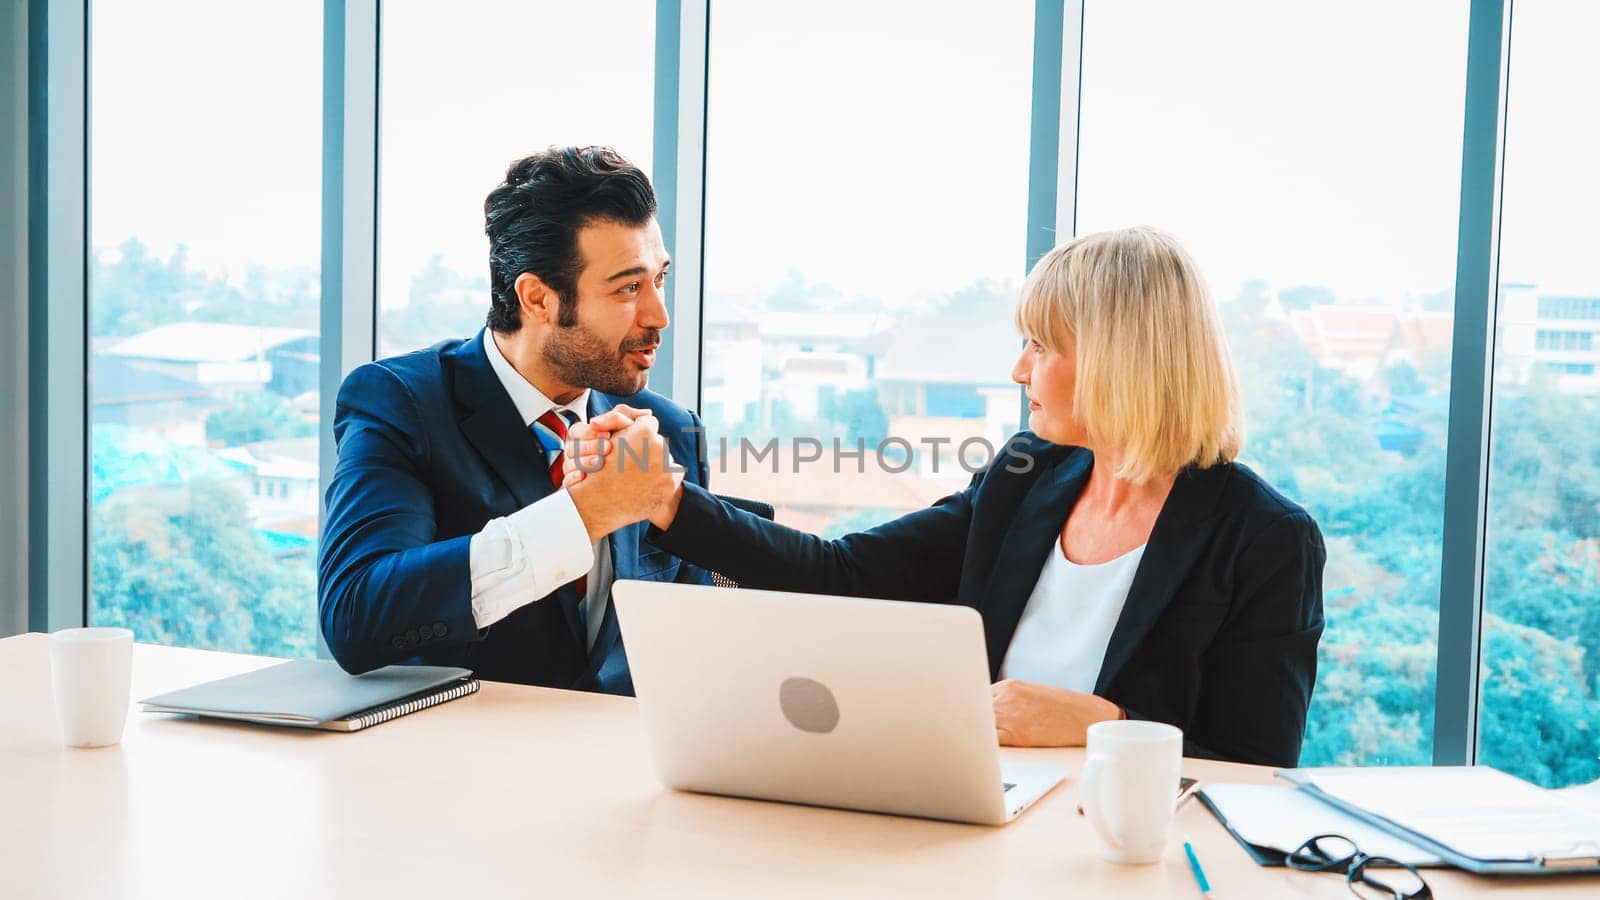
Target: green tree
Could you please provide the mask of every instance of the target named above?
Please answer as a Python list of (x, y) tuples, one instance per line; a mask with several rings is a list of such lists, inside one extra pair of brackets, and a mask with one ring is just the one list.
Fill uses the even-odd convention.
[(314, 655), (317, 629), (315, 577), (308, 560), (285, 561), (274, 558), (245, 515), (246, 500), (237, 490), (217, 482), (200, 482), (185, 486), (149, 488), (136, 499), (114, 498), (93, 510), (93, 598), (95, 623), (132, 628), (138, 640), (192, 647), (296, 657)]
[(260, 391), (238, 395), (225, 407), (211, 412), (206, 418), (206, 438), (226, 446), (232, 446), (263, 441), (312, 436), (316, 431), (316, 426), (299, 413), (283, 398), (269, 392)]
[[(1245, 391), (1251, 426), (1246, 460), (1314, 515), (1329, 546), (1324, 586), (1327, 628), (1319, 650), (1318, 680), (1302, 755), (1303, 764), (1423, 764), (1431, 762), (1443, 508), (1444, 422), (1422, 421), (1423, 446), (1410, 458), (1384, 453), (1376, 443), (1373, 430), (1381, 414), (1361, 385), (1337, 371), (1319, 367), (1271, 305), (1265, 285), (1249, 284), (1222, 309)], [(1556, 785), (1596, 778), (1600, 745), (1600, 427), (1600, 399), (1564, 395), (1537, 379), (1529, 385), (1497, 388), (1486, 565), (1486, 616), (1480, 752), (1484, 761), (1543, 784)], [(1382, 376), (1393, 394), (1442, 393), (1449, 384), (1448, 355), (1435, 353), (1385, 371)]]
[(447, 267), (439, 254), (434, 254), (411, 281), (405, 307), (385, 307), (378, 321), (383, 345), (394, 349), (413, 349), (428, 346), (441, 340), (471, 336), (483, 327), (491, 302), (488, 280), (484, 275), (468, 276)]
[(1286, 308), (1297, 309), (1308, 309), (1315, 305), (1325, 305), (1334, 303), (1337, 295), (1333, 290), (1324, 287), (1302, 285), (1283, 290), (1279, 294), (1279, 300)]
[(317, 329), (320, 287), (316, 270), (305, 267), (280, 270), (254, 266), (244, 273), (242, 289), (190, 266), (187, 248), (180, 244), (166, 260), (155, 256), (136, 238), (130, 238), (113, 249), (95, 252), (90, 269), (89, 331), (93, 338), (123, 338), (161, 325), (183, 321), (201, 321)]
[(188, 268), (186, 248), (179, 246), (168, 261), (157, 258), (136, 238), (130, 238), (112, 252), (95, 254), (91, 273), (90, 334), (95, 337), (125, 337), (167, 323), (181, 321), (196, 308), (205, 305), (216, 287)]
[(1584, 650), (1573, 641), (1560, 640), (1542, 630), (1490, 617), (1484, 631), (1480, 760), (1541, 784), (1556, 786), (1588, 782), (1600, 777), (1600, 705), (1595, 699), (1600, 680), (1584, 669)]

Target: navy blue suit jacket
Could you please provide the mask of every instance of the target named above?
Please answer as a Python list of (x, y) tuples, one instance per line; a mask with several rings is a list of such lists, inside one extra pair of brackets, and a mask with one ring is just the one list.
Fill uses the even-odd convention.
[[(487, 629), (477, 629), (471, 607), (469, 541), (491, 519), (509, 514), (553, 493), (543, 454), (488, 361), (480, 334), (365, 365), (350, 373), (340, 388), (333, 427), (339, 455), (327, 494), (327, 510), (319, 561), (319, 615), (323, 634), (335, 659), (351, 674), (401, 662), (464, 666), (486, 679), (625, 694), (634, 692), (613, 608), (609, 603), (592, 652), (586, 652), (577, 591), (572, 583), (522, 607)], [(589, 414), (596, 415), (621, 402), (654, 411), (674, 458), (686, 467), (685, 481), (703, 487), (709, 479), (697, 415), (650, 391), (621, 399), (590, 391)], [(616, 578), (710, 583), (709, 573), (642, 542), (645, 522), (622, 529), (609, 537)]]
[[(1227, 464), (1181, 472), (1158, 516), (1105, 655), (1094, 692), (1126, 708), (1130, 717), (1168, 722), (1185, 730), (1186, 754), (1294, 767), (1299, 757), (1324, 623), (1321, 582), (1326, 554), (1318, 527), (1303, 509), (1283, 497), (1242, 464)], [(1037, 579), (1093, 466), (1092, 454), (1024, 434), (966, 489), (935, 504), (869, 530), (828, 541), (759, 519), (689, 486), (669, 531), (649, 530), (649, 541), (753, 588), (965, 604), (983, 616), (991, 677), (995, 679)]]

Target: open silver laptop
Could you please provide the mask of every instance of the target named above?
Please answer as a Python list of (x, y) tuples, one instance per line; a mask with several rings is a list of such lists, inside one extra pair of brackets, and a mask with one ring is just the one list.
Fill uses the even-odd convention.
[(665, 786), (683, 790), (993, 825), (1009, 822), (1066, 776), (1064, 767), (1000, 765), (981, 619), (968, 607), (834, 597), (639, 581), (618, 581), (613, 596), (655, 769)]

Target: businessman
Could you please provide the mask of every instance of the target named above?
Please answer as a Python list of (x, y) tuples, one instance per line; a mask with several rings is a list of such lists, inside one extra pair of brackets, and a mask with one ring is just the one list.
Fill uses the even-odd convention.
[[(360, 366), (346, 378), (338, 394), (333, 426), (339, 457), (330, 483), (319, 564), (319, 618), (334, 659), (352, 674), (405, 662), (465, 666), (487, 679), (624, 694), (634, 690), (608, 593), (615, 578), (710, 583), (709, 573), (641, 542), (645, 516), (684, 480), (705, 487), (708, 477), (697, 415), (644, 388), (668, 319), (663, 285), (670, 265), (657, 221), (654, 191), (643, 173), (609, 148), (552, 148), (515, 162), (485, 202), (491, 281), (487, 327), (476, 336)], [(592, 421), (599, 427), (618, 428), (641, 464), (610, 468), (566, 490), (560, 487), (567, 428)]]

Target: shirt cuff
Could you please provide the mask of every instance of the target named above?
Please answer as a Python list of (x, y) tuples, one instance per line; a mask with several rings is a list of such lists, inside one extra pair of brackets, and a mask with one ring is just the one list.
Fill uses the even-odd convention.
[(473, 613), (478, 629), (487, 628), (516, 610), (589, 573), (596, 559), (584, 524), (567, 490), (560, 490), (508, 516), (492, 520), (472, 538), (469, 551)]

